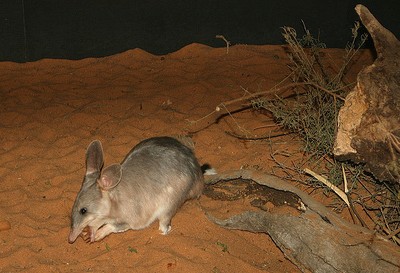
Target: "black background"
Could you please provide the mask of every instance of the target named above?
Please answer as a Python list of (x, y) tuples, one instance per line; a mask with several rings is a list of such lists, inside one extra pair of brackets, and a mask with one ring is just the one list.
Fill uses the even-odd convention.
[[(225, 43), (214, 36), (219, 34), (223, 35), (233, 44), (285, 44), (280, 31), (282, 26), (290, 26), (295, 28), (299, 35), (303, 35), (302, 19), (310, 31), (329, 47), (343, 48), (351, 38), (351, 28), (358, 17), (353, 8), (358, 2), (366, 5), (379, 21), (399, 38), (400, 30), (400, 0), (383, 0), (355, 1), (347, 0), (325, 1), (312, 1), (290, 0), (286, 1), (250, 0), (246, 1), (206, 0), (201, 1), (187, 0), (147, 0), (143, 1), (127, 0), (0, 0), (0, 60), (8, 60), (20, 62), (32, 61), (44, 58), (56, 58), (77, 59), (110, 55), (136, 48), (140, 48), (154, 54), (165, 54), (176, 51), (184, 46), (194, 42), (216, 47), (224, 47)], [(366, 46), (372, 46), (371, 40)]]

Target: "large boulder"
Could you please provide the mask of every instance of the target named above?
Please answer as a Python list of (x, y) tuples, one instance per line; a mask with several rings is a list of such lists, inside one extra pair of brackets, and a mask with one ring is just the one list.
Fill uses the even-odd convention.
[(340, 110), (338, 118), (338, 128), (334, 148), (334, 154), (338, 159), (349, 160), (358, 163), (365, 163), (366, 167), (378, 180), (391, 182), (395, 184), (400, 184), (400, 60), (400, 43), (396, 36), (381, 25), (364, 5), (357, 5), (355, 9), (364, 25), (369, 32), (374, 42), (377, 57), (373, 64), (365, 68), (358, 74), (356, 87), (346, 97), (344, 106)]

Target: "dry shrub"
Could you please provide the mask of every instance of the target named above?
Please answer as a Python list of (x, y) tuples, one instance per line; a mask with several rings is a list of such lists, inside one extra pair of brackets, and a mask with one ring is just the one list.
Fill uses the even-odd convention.
[(318, 39), (313, 37), (305, 26), (305, 35), (299, 39), (295, 30), (290, 27), (283, 27), (283, 35), (289, 46), (289, 57), (291, 61), (290, 67), (291, 71), (292, 81), (296, 83), (307, 83), (302, 90), (296, 90), (294, 95), (285, 99), (278, 97), (274, 100), (260, 98), (253, 101), (254, 108), (263, 108), (269, 110), (273, 115), (277, 123), (290, 130), (299, 134), (304, 139), (304, 150), (309, 153), (319, 156), (326, 155), (332, 156), (332, 151), (337, 124), (337, 118), (339, 109), (344, 103), (343, 99), (349, 91), (349, 85), (342, 80), (353, 57), (366, 40), (367, 36), (362, 34), (357, 47), (359, 23), (356, 23), (352, 30), (353, 38), (346, 48), (342, 64), (338, 71), (334, 71), (327, 69), (322, 60), (322, 54), (321, 50), (327, 46)]
[[(318, 171), (332, 183), (336, 185), (343, 185), (346, 179), (348, 186), (348, 194), (351, 204), (350, 210), (354, 217), (361, 225), (367, 226), (354, 208), (355, 204), (360, 205), (375, 224), (374, 229), (390, 238), (400, 246), (400, 195), (399, 191), (384, 183), (379, 183), (363, 171), (363, 166), (356, 166), (348, 162), (336, 162), (332, 152), (336, 133), (338, 112), (344, 103), (344, 99), (354, 85), (345, 82), (344, 77), (352, 59), (367, 39), (367, 34), (358, 35), (360, 24), (356, 22), (352, 31), (352, 40), (346, 46), (341, 66), (336, 71), (327, 68), (323, 60), (325, 44), (312, 36), (303, 23), (305, 35), (298, 39), (295, 29), (288, 27), (283, 27), (283, 36), (288, 44), (291, 74), (291, 80), (295, 83), (301, 83), (298, 88), (293, 90), (293, 94), (284, 98), (277, 95), (275, 99), (265, 98), (258, 98), (252, 101), (253, 108), (266, 109), (272, 113), (276, 122), (285, 128), (300, 135), (304, 143), (303, 149), (313, 160), (308, 163), (319, 167)], [(322, 185), (315, 178), (309, 177), (306, 182), (311, 186)], [(360, 195), (356, 189), (361, 185), (368, 194)], [(363, 182), (368, 182), (376, 188), (371, 191)], [(301, 170), (301, 168), (288, 168), (285, 173), (295, 170)], [(346, 206), (343, 204), (335, 206), (338, 211)], [(283, 164), (279, 164), (279, 168), (285, 168)]]

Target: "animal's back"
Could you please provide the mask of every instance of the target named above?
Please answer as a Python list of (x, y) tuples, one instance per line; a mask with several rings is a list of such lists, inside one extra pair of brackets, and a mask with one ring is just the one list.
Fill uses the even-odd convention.
[(124, 170), (129, 170), (130, 174), (134, 172), (141, 175), (138, 177), (146, 177), (150, 178), (157, 184), (163, 181), (167, 182), (169, 179), (163, 179), (173, 176), (180, 178), (186, 177), (193, 181), (202, 178), (202, 172), (197, 160), (194, 155), (193, 151), (174, 138), (168, 137), (153, 137), (145, 140), (136, 145), (128, 154), (121, 164)]

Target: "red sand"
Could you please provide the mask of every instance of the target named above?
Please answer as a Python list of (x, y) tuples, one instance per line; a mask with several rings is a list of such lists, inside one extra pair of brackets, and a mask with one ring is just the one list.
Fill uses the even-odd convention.
[[(24, 64), (6, 62), (0, 63), (0, 129), (0, 179), (0, 272), (300, 272), (284, 256), (267, 235), (222, 229), (210, 222), (205, 215), (205, 210), (223, 217), (246, 206), (243, 202), (232, 203), (211, 200), (203, 195), (200, 200), (187, 202), (172, 220), (172, 232), (166, 236), (159, 235), (158, 222), (144, 230), (113, 234), (94, 244), (87, 244), (80, 238), (73, 244), (68, 244), (67, 237), (69, 232), (71, 207), (82, 182), (85, 165), (84, 156), (87, 145), (94, 139), (102, 140), (106, 165), (121, 161), (126, 153), (141, 140), (153, 136), (187, 134), (190, 120), (198, 119), (214, 110), (218, 103), (246, 95), (245, 89), (253, 92), (268, 90), (288, 75), (288, 59), (283, 46), (233, 46), (227, 55), (224, 48), (215, 49), (194, 43), (174, 53), (163, 56), (154, 56), (137, 49), (109, 57), (76, 61), (60, 60), (45, 60)], [(251, 166), (271, 172), (271, 144), (267, 141), (244, 142), (225, 134), (226, 130), (240, 133), (236, 123), (261, 136), (271, 130), (264, 125), (273, 123), (262, 113), (246, 110), (232, 118), (228, 116), (193, 135), (197, 157), (201, 163), (209, 163), (219, 171)], [(350, 74), (353, 80), (356, 74), (363, 66), (372, 62), (371, 54), (365, 50), (359, 57)], [(274, 148), (287, 152), (297, 152), (297, 144), (293, 144), (290, 137), (276, 141)], [(342, 51), (329, 50), (331, 59), (340, 60)]]

